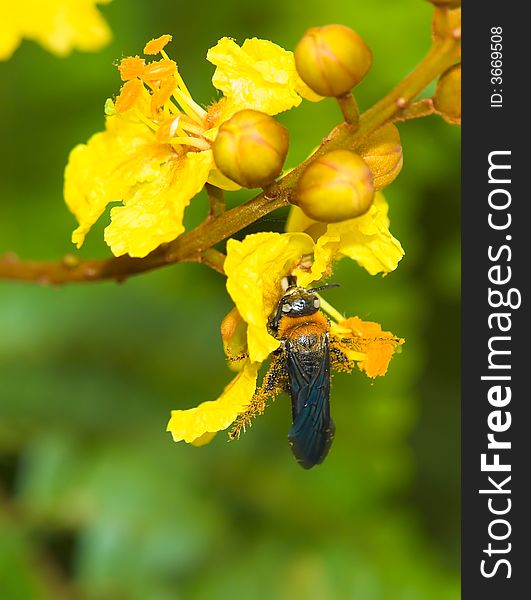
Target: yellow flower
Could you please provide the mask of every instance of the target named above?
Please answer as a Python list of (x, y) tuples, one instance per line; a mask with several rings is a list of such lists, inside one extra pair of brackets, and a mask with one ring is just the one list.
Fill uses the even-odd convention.
[[(240, 357), (243, 366), (240, 371), (218, 400), (203, 403), (194, 409), (173, 411), (168, 427), (175, 441), (183, 440), (193, 442), (201, 437), (201, 443), (207, 443), (212, 437), (212, 433), (225, 429), (236, 421), (236, 436), (252, 417), (263, 412), (267, 398), (275, 395), (279, 390), (267, 391), (262, 388), (255, 390), (258, 368), (281, 344), (269, 333), (268, 322), (282, 295), (281, 280), (288, 275), (296, 275), (298, 284), (305, 287), (331, 273), (332, 261), (342, 257), (344, 247), (341, 242), (315, 242), (308, 233), (293, 232), (283, 233), (265, 232), (247, 236), (243, 241), (229, 240), (224, 268), (227, 276), (227, 289), (236, 306), (222, 323), (222, 336), (229, 360), (239, 358), (232, 355), (232, 348), (244, 349), (245, 355)], [(333, 359), (331, 366), (337, 370), (350, 371), (357, 365), (369, 377), (384, 376), (393, 353), (404, 342), (389, 332), (384, 332), (377, 323), (365, 322), (357, 317), (346, 319), (321, 298), (321, 307), (333, 318), (330, 327), (330, 345), (341, 360)], [(247, 326), (245, 345), (241, 324), (240, 317)], [(349, 227), (356, 231), (359, 225), (353, 225), (354, 219)]]
[(220, 40), (216, 46), (208, 51), (207, 59), (217, 67), (212, 82), (230, 101), (230, 108), (234, 113), (246, 107), (273, 115), (297, 106), (301, 103), (301, 96), (316, 102), (322, 98), (314, 93), (302, 80), (296, 71), (293, 53), (285, 50), (272, 42), (255, 38), (247, 39), (240, 48), (231, 38), (225, 37)]
[(0, 0), (0, 60), (8, 59), (16, 49), (23, 38), (34, 40), (53, 53), (64, 57), (74, 49), (86, 51), (95, 51), (107, 44), (111, 37), (111, 32), (95, 5), (107, 3), (111, 0)]
[(169, 58), (164, 49), (172, 36), (165, 35), (149, 42), (144, 49), (146, 55), (161, 54), (162, 59), (151, 62), (137, 56), (122, 59), (118, 67), (124, 85), (114, 103), (109, 100), (106, 105), (106, 130), (96, 134), (85, 144), (77, 146), (71, 153), (65, 173), (65, 201), (80, 223), (73, 235), (73, 242), (81, 247), (87, 233), (112, 201), (124, 204), (111, 210), (111, 223), (105, 230), (105, 239), (115, 256), (126, 254), (135, 257), (143, 257), (162, 243), (172, 241), (184, 231), (183, 214), (191, 199), (209, 182), (224, 189), (238, 189), (236, 185), (216, 169), (211, 148), (220, 125), (242, 108), (258, 109), (271, 115), (288, 109), (301, 102), (300, 94), (316, 99), (314, 93), (309, 93), (296, 74), (293, 55), (276, 45), (262, 40), (246, 40), (241, 48), (229, 38), (223, 38), (208, 54), (208, 59), (217, 66), (213, 79), (213, 84), (224, 92), (224, 97), (206, 110), (194, 101), (180, 74), (175, 62)]

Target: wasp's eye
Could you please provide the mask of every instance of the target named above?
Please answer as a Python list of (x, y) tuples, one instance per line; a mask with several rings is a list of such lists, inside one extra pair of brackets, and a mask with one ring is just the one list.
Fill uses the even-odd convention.
[(292, 307), (289, 303), (286, 303), (282, 305), (282, 312), (287, 313), (291, 311)]
[(316, 309), (320, 307), (320, 301), (318, 298), (314, 299), (313, 304), (313, 305)]

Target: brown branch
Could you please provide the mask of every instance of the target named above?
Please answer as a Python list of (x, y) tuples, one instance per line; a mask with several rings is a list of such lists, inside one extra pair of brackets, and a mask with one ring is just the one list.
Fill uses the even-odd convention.
[(300, 174), (307, 164), (328, 151), (341, 148), (356, 150), (364, 138), (386, 123), (395, 119), (428, 84), (458, 60), (460, 43), (458, 38), (450, 36), (435, 41), (430, 51), (416, 69), (386, 96), (361, 116), (357, 128), (345, 123), (336, 127), (322, 143), (317, 151), (297, 167), (255, 197), (242, 205), (216, 215), (212, 214), (204, 223), (170, 243), (161, 246), (144, 258), (132, 258), (128, 256), (98, 260), (82, 260), (70, 255), (57, 262), (24, 261), (11, 254), (0, 259), (0, 279), (18, 280), (44, 284), (59, 284), (113, 279), (121, 282), (130, 276), (176, 262), (202, 262), (222, 273), (222, 259), (208, 249), (276, 209), (288, 204), (293, 197)]
[(406, 106), (400, 111), (396, 115), (393, 120), (395, 122), (401, 122), (433, 115), (437, 113), (434, 106), (433, 101), (430, 97), (426, 99), (423, 99)]

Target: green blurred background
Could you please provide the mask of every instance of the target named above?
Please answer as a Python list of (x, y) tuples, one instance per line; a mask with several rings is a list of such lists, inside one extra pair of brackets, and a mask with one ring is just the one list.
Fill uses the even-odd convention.
[[(220, 321), (231, 306), (221, 276), (199, 265), (178, 265), (130, 279), (122, 285), (103, 283), (51, 288), (0, 281), (0, 597), (7, 600), (61, 598), (117, 599), (276, 598), (390, 600), (439, 600), (459, 597), (459, 130), (434, 117), (401, 125), (405, 169), (385, 194), (391, 206), (392, 230), (407, 250), (398, 270), (386, 278), (372, 277), (351, 262), (339, 263), (334, 278), (343, 286), (326, 297), (342, 312), (375, 321), (407, 340), (402, 353), (393, 360), (387, 377), (372, 381), (358, 373), (334, 377), (331, 403), (338, 434), (325, 464), (307, 473), (293, 461), (285, 438), (291, 421), (289, 400), (282, 395), (237, 443), (227, 443), (224, 434), (202, 449), (172, 442), (165, 428), (171, 408), (187, 408), (217, 396), (233, 374), (226, 368), (218, 331)], [(196, 100), (207, 104), (213, 97), (212, 67), (203, 57), (221, 36), (266, 38), (292, 49), (307, 26), (337, 22), (352, 26), (362, 34), (374, 52), (374, 67), (356, 95), (363, 109), (379, 99), (419, 61), (430, 45), (431, 6), (422, 0), (328, 0), (248, 2), (241, 0), (194, 4), (161, 0), (129, 2), (116, 0), (102, 9), (115, 35), (112, 44), (99, 53), (56, 58), (32, 42), (24, 42), (10, 61), (0, 64), (0, 254), (12, 250), (26, 258), (55, 259), (71, 251), (70, 235), (75, 223), (62, 202), (62, 176), (69, 149), (103, 127), (103, 101), (118, 90), (120, 80), (112, 63), (124, 55), (139, 54), (145, 41), (167, 31), (175, 37), (169, 48)], [(341, 118), (336, 103), (324, 100), (279, 116), (291, 131), (290, 166), (302, 160)], [(100, 224), (91, 234), (81, 256), (108, 256)], [(208, 202), (200, 197), (186, 216), (191, 224), (204, 216)], [(281, 212), (255, 228), (282, 229)]]

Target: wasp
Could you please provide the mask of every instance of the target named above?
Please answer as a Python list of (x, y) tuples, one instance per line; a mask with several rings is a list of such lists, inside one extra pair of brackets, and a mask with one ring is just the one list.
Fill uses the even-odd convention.
[(238, 415), (229, 434), (230, 439), (238, 438), (256, 415), (264, 412), (267, 400), (275, 397), (282, 392), (287, 392), (291, 398), (292, 412), (292, 425), (288, 434), (288, 442), (297, 461), (304, 469), (309, 469), (323, 462), (329, 452), (335, 433), (335, 426), (330, 409), (330, 387), (331, 367), (338, 371), (351, 372), (355, 365), (354, 360), (348, 358), (344, 351), (345, 346), (361, 352), (365, 344), (381, 343), (386, 345), (391, 344), (393, 349), (401, 345), (404, 341), (385, 332), (380, 336), (368, 338), (339, 337), (331, 334), (329, 320), (321, 310), (321, 302), (316, 292), (339, 285), (335, 283), (307, 289), (298, 285), (295, 276), (287, 276), (282, 283), (284, 292), (268, 322), (269, 331), (280, 343), (280, 347), (271, 354), (271, 362), (262, 383), (243, 412)]
[(280, 364), (277, 369), (280, 373), (283, 386), (290, 396), (292, 408), (292, 425), (288, 435), (288, 442), (295, 457), (301, 466), (308, 469), (322, 462), (326, 457), (334, 438), (335, 426), (330, 413), (330, 344), (329, 321), (320, 309), (320, 299), (315, 293), (324, 289), (337, 286), (339, 284), (329, 284), (309, 289), (298, 286), (295, 276), (289, 276), (285, 281), (285, 291), (269, 321), (269, 330), (281, 342), (277, 358)]

